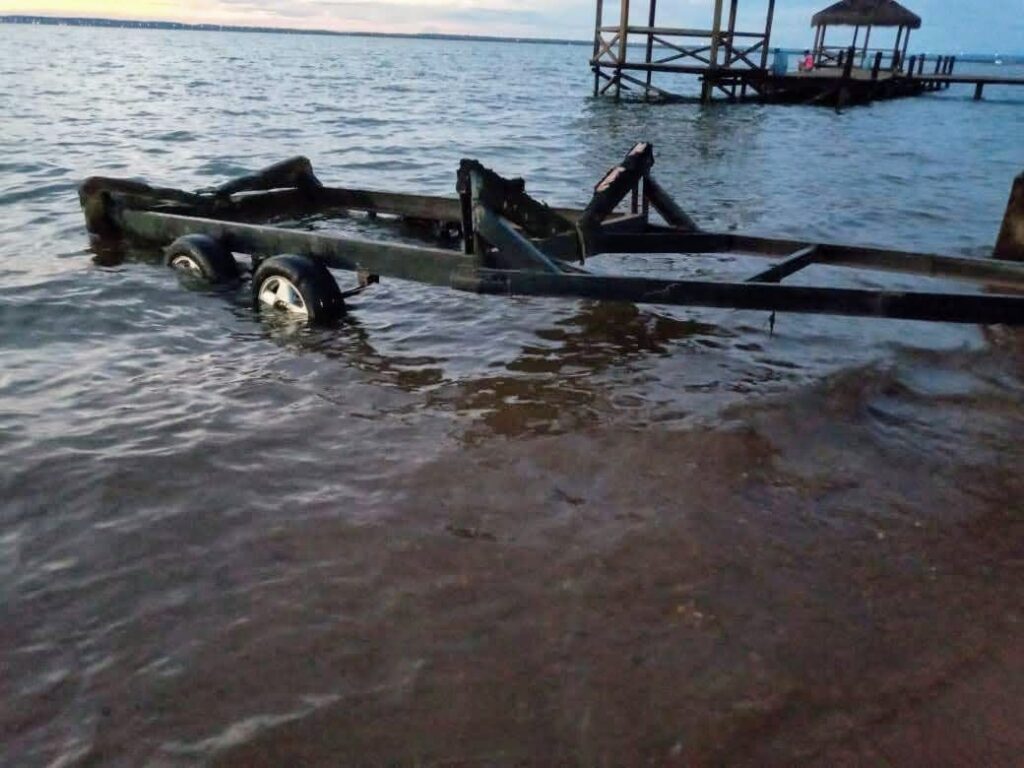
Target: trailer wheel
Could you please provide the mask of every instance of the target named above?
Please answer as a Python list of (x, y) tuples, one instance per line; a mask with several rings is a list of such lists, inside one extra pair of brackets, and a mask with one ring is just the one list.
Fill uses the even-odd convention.
[(345, 305), (343, 297), (333, 276), (321, 262), (306, 256), (287, 254), (272, 257), (262, 262), (253, 276), (252, 285), (254, 304), (257, 309), (272, 308), (306, 316), (312, 324), (327, 324), (335, 321), (345, 314)]
[(232, 253), (213, 237), (201, 234), (194, 234), (181, 237), (174, 241), (166, 251), (165, 263), (173, 268), (216, 284), (232, 283), (239, 281), (239, 270)]

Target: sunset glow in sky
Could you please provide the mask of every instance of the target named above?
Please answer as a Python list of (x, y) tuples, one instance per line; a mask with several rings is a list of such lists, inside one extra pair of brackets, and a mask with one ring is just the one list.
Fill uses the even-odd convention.
[[(588, 39), (592, 34), (595, 0), (140, 0), (128, 3), (105, 0), (0, 0), (0, 14), (79, 16), (284, 27), (346, 31), (427, 32)], [(908, 0), (904, 4), (924, 18), (924, 27), (913, 35), (922, 50), (1024, 52), (1024, 0)], [(832, 0), (778, 0), (774, 41), (785, 46), (809, 45), (813, 37), (808, 23), (814, 12), (830, 4)], [(713, 0), (660, 0), (658, 24), (665, 26), (709, 27)], [(740, 29), (755, 29), (762, 26), (767, 0), (740, 0)], [(646, 23), (647, 0), (633, 0), (634, 24)], [(618, 8), (616, 0), (605, 0), (606, 19), (617, 18)]]

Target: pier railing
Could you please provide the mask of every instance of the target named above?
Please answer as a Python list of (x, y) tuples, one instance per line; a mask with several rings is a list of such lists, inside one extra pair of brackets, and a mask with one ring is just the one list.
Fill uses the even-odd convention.
[[(595, 90), (602, 95), (612, 88), (630, 90), (631, 85), (646, 91), (659, 91), (651, 83), (651, 72), (668, 72), (701, 74), (709, 70), (742, 69), (746, 70), (765, 69), (769, 52), (765, 33), (624, 25), (598, 27), (591, 64), (596, 78), (604, 80), (604, 85)], [(645, 48), (645, 61), (632, 63), (628, 59), (628, 49), (639, 45)], [(645, 74), (644, 81), (628, 73), (631, 69)], [(604, 73), (604, 69), (613, 70), (612, 74)]]
[(911, 76), (923, 77), (927, 75), (952, 75), (957, 61), (955, 56), (922, 54), (910, 56), (904, 61), (900, 54), (889, 49), (867, 48), (853, 49), (849, 47), (825, 46), (816, 51), (816, 68), (821, 69), (833, 68), (843, 70), (852, 56), (852, 67), (867, 70), (904, 74)]

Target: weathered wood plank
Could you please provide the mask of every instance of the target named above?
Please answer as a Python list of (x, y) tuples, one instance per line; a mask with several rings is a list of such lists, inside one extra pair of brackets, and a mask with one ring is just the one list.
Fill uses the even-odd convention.
[(1003, 260), (1024, 262), (1024, 172), (1014, 180), (1011, 192), (994, 251), (995, 258)]

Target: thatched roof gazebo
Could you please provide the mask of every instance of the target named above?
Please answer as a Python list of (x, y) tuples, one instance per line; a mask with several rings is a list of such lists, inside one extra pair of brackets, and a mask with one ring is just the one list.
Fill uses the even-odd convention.
[(901, 61), (905, 58), (911, 30), (920, 28), (922, 21), (920, 17), (894, 0), (840, 0), (812, 17), (811, 26), (816, 28), (814, 51), (816, 62), (823, 63), (835, 60), (824, 42), (828, 27), (833, 26), (855, 27), (852, 48), (857, 49), (861, 26), (866, 29), (861, 54), (862, 67), (866, 58), (872, 27), (886, 27), (898, 29), (895, 45), (892, 51), (892, 68), (897, 69)]

